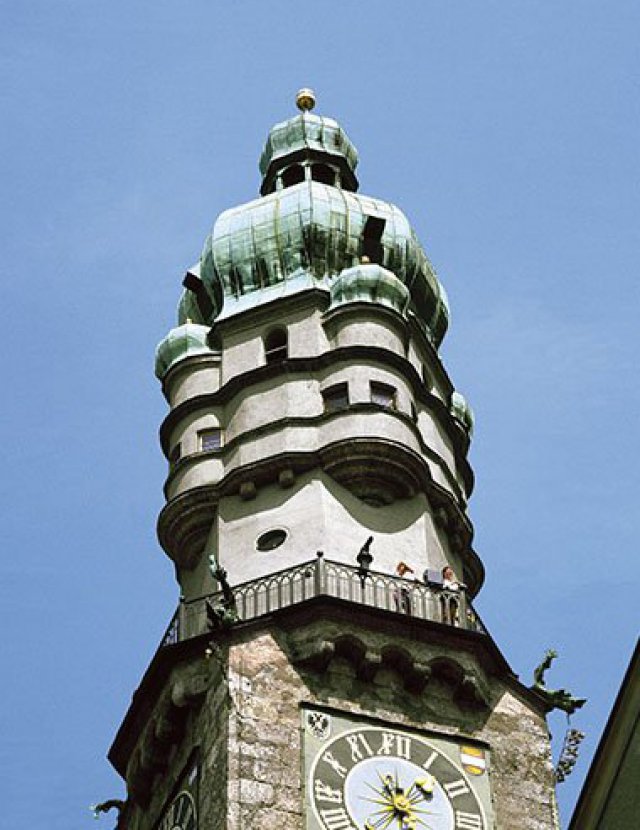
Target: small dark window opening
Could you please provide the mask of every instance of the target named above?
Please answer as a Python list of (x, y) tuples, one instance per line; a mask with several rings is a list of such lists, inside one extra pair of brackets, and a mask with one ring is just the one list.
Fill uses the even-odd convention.
[(322, 183), (332, 186), (335, 186), (335, 181), (336, 177), (335, 172), (329, 165), (318, 163), (320, 164), (314, 164), (311, 169), (311, 175), (313, 180)]
[(169, 462), (171, 466), (175, 465), (179, 461), (181, 457), (181, 444), (178, 442), (170, 451), (168, 457)]
[(421, 371), (422, 369), (422, 380), (424, 385), (427, 390), (431, 390), (432, 386), (432, 382), (430, 377), (429, 372), (425, 364), (422, 364)]
[(258, 551), (264, 552), (273, 550), (283, 544), (287, 537), (287, 533), (284, 529), (278, 528), (263, 533), (256, 541), (256, 547)]
[(322, 391), (322, 395), (324, 404), (324, 411), (327, 413), (343, 410), (349, 407), (348, 387), (348, 383), (341, 383), (330, 387)]
[(282, 177), (283, 186), (286, 188), (302, 182), (305, 180), (305, 169), (300, 165), (292, 165), (283, 172)]
[(396, 392), (395, 388), (386, 384), (373, 381), (370, 384), (371, 402), (374, 404), (385, 408), (392, 409), (396, 409)]
[(363, 239), (362, 254), (368, 257), (372, 263), (382, 264), (383, 260), (383, 247), (381, 241), (387, 220), (373, 216), (368, 216), (365, 223), (363, 233)]
[(265, 360), (268, 365), (286, 359), (288, 355), (288, 348), (287, 333), (285, 329), (281, 328), (277, 328), (268, 333), (264, 340)]
[(200, 451), (205, 452), (217, 450), (221, 448), (222, 440), (222, 432), (220, 428), (212, 428), (208, 429), (202, 430), (198, 433)]
[(412, 419), (416, 424), (418, 420), (418, 412), (415, 404), (412, 400), (411, 405), (411, 415)]

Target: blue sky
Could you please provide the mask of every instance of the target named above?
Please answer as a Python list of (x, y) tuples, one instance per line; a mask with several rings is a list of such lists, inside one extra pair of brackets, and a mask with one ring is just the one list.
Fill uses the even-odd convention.
[[(568, 815), (637, 638), (639, 570), (637, 551), (638, 433), (638, 108), (640, 9), (637, 2), (452, 0), (296, 2), (1, 0), (0, 69), (2, 215), (4, 404), (0, 412), (3, 452), (0, 617), (5, 668), (0, 716), (3, 817), (7, 824), (59, 830), (93, 826), (88, 804), (123, 792), (104, 755), (177, 600), (172, 568), (154, 538), (165, 468), (156, 435), (166, 408), (153, 373), (153, 348), (172, 324), (182, 274), (195, 260), (218, 212), (253, 197), (259, 186), (257, 162), (269, 126), (294, 113), (293, 95), (304, 84), (317, 89), (318, 112), (338, 118), (360, 150), (360, 191), (395, 202), (408, 214), (449, 293), (453, 321), (442, 352), (451, 377), (475, 408), (477, 427), (471, 458), (478, 480), (470, 508), (488, 577), (477, 606), (511, 664), (525, 682), (548, 645), (562, 653), (547, 680), (590, 698), (573, 723), (589, 733), (575, 775), (558, 789), (564, 816)], [(557, 750), (565, 722), (551, 719)]]

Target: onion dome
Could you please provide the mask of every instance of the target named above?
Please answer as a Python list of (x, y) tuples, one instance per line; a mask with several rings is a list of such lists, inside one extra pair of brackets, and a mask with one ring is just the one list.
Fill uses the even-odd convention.
[(354, 172), (358, 162), (357, 150), (337, 121), (309, 112), (316, 105), (313, 90), (303, 89), (298, 94), (296, 100), (298, 107), (302, 110), (301, 114), (275, 125), (269, 133), (259, 164), (262, 177), (261, 194), (266, 195), (280, 185), (298, 177), (304, 178), (306, 167), (311, 173), (316, 167), (316, 173), (332, 178), (339, 172), (341, 186), (349, 190), (356, 190), (358, 185)]
[[(430, 341), (437, 348), (446, 333), (449, 317), (446, 295), (406, 216), (394, 204), (353, 192), (347, 187), (341, 173), (345, 166), (352, 170), (356, 162), (355, 149), (335, 123), (323, 119), (306, 111), (272, 130), (261, 164), (267, 178), (273, 174), (278, 179), (276, 189), (261, 198), (223, 212), (218, 218), (204, 246), (199, 275), (215, 312), (227, 317), (281, 296), (312, 288), (328, 289), (332, 281), (346, 269), (358, 266), (364, 256), (399, 279), (410, 292), (409, 314), (418, 321)], [(288, 178), (284, 168), (298, 152), (304, 152), (304, 160), (298, 163), (300, 178)], [(341, 158), (343, 167), (330, 168), (328, 147), (333, 143), (332, 164)], [(317, 169), (320, 158), (325, 159), (322, 170)], [(313, 130), (307, 128), (312, 121), (316, 125)]]
[(392, 272), (410, 290), (412, 311), (435, 346), (440, 345), (448, 326), (449, 314), (445, 292), (406, 217), (399, 209), (390, 203), (312, 181), (305, 182), (221, 213), (205, 243), (200, 268), (201, 279), (213, 302), (223, 293), (225, 298), (222, 316), (228, 316), (242, 309), (260, 304), (274, 297), (273, 289), (280, 284), (281, 294), (288, 290), (282, 283), (297, 283), (300, 288), (323, 287), (345, 269), (357, 265), (364, 256)]
[(410, 298), (410, 292), (400, 280), (391, 272), (376, 264), (364, 262), (358, 265), (343, 270), (330, 286), (331, 302), (332, 308), (350, 303), (359, 302), (376, 303), (391, 308), (404, 315), (409, 304)]
[(170, 369), (181, 360), (187, 357), (200, 354), (213, 354), (212, 350), (208, 344), (208, 337), (211, 327), (189, 321), (171, 330), (168, 334), (159, 344), (156, 350), (155, 373), (159, 380), (163, 380)]
[(471, 438), (473, 434), (474, 424), (474, 418), (473, 411), (463, 395), (459, 391), (455, 391), (451, 394), (450, 405), (450, 413)]

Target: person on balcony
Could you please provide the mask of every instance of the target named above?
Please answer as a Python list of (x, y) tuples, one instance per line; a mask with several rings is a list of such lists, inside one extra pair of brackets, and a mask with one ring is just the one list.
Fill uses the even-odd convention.
[(445, 565), (442, 570), (442, 587), (444, 592), (451, 592), (441, 594), (442, 621), (447, 624), (456, 626), (460, 626), (460, 600), (454, 595), (465, 589), (465, 585), (459, 581), (450, 565)]
[[(412, 611), (412, 603), (410, 589), (408, 586), (397, 586), (394, 591), (394, 599), (396, 610), (400, 613), (411, 615)], [(407, 580), (411, 578), (408, 574), (415, 574), (415, 570), (406, 563), (401, 561), (397, 564), (396, 571), (396, 575), (402, 579)]]
[(442, 569), (442, 586), (444, 590), (457, 591), (464, 587), (458, 580), (451, 566), (447, 565)]

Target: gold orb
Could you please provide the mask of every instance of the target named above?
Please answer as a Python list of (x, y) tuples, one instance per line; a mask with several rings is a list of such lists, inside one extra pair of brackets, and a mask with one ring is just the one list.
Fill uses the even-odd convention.
[(309, 88), (301, 88), (296, 95), (296, 105), (302, 112), (311, 110), (315, 107), (316, 99), (314, 91)]

